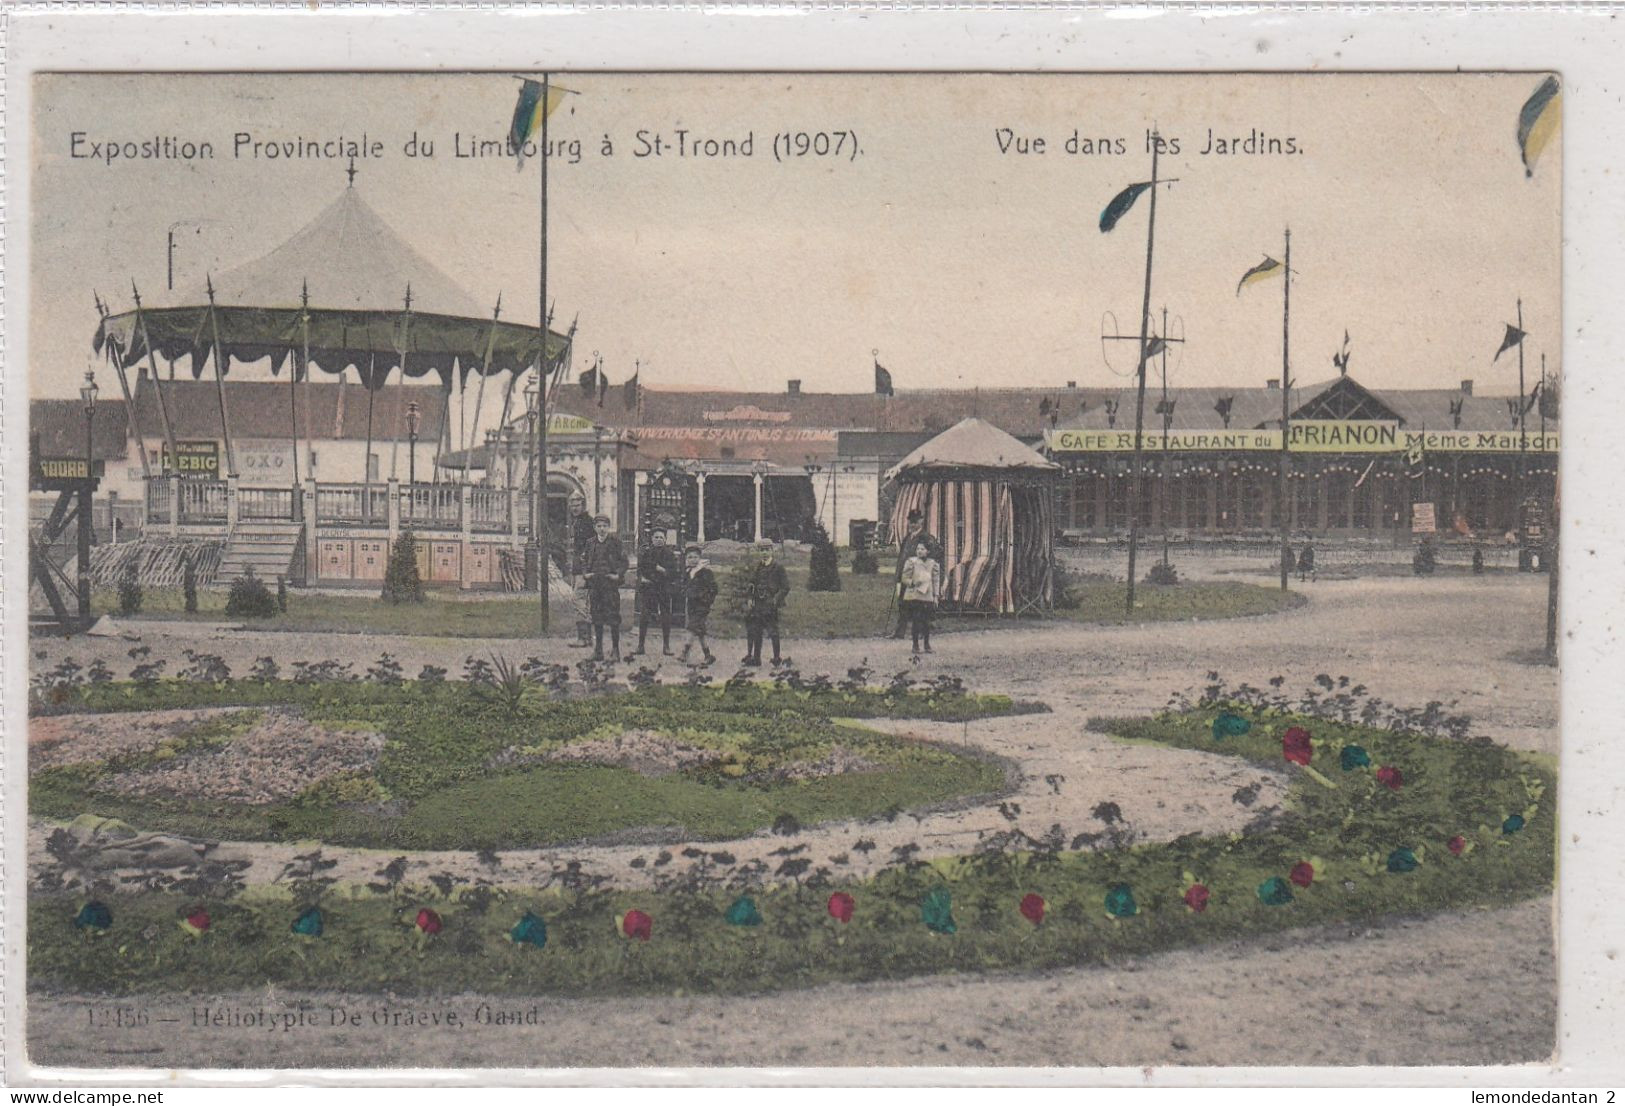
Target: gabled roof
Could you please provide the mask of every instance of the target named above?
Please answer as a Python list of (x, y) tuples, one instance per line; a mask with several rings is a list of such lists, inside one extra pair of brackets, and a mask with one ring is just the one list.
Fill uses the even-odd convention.
[[(37, 441), (40, 455), (44, 458), (83, 458), (86, 451), (86, 417), (82, 401), (75, 399), (33, 399), (29, 406), (29, 430), (31, 438)], [(124, 458), (127, 448), (127, 409), (123, 399), (102, 399), (96, 403), (91, 429), (93, 456), (100, 461)]]
[[(287, 381), (228, 381), (224, 382), (233, 440), (252, 438), (275, 439), (292, 438), (291, 399), (297, 399), (301, 440), (309, 434), (315, 441), (367, 439), (369, 390), (359, 385), (310, 381), (308, 415), (303, 381), (292, 391)], [(407, 404), (415, 400), (419, 406), (419, 441), (438, 441), (447, 395), (438, 387), (409, 385), (388, 387), (372, 392), (372, 439), (376, 441), (407, 437)], [(164, 380), (164, 397), (177, 440), (222, 438), (217, 385), (212, 380)], [(163, 437), (163, 424), (152, 379), (144, 374), (136, 383), (136, 408), (141, 431), (148, 439)]]
[(985, 469), (1035, 472), (1056, 471), (1059, 467), (999, 428), (979, 418), (965, 418), (912, 451), (887, 473), (888, 481), (902, 475), (961, 469)]

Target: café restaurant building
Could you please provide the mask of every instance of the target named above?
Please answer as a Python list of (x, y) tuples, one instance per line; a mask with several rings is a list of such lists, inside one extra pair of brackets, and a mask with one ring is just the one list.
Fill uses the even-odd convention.
[[(1414, 532), (1499, 542), (1526, 521), (1525, 501), (1550, 506), (1555, 480), (1559, 435), (1555, 397), (1475, 396), (1471, 380), (1454, 389), (1368, 389), (1347, 375), (1294, 390), (1287, 398), (1289, 489), (1285, 506), (1293, 532), (1407, 540)], [(1142, 526), (1186, 534), (1242, 536), (1278, 532), (1277, 500), (1282, 448), (1282, 396), (1277, 384), (1259, 388), (1153, 388), (1146, 393), (1139, 513)], [(1068, 473), (1056, 512), (1062, 532), (1078, 538), (1114, 536), (1128, 527), (1134, 451), (1134, 392), (1125, 390), (1044, 431), (1046, 451)]]

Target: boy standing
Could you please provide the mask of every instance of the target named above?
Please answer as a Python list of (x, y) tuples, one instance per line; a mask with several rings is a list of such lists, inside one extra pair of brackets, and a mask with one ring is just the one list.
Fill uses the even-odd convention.
[(657, 529), (652, 532), (649, 546), (640, 553), (637, 568), (639, 614), (639, 634), (636, 655), (644, 655), (648, 630), (651, 618), (658, 618), (662, 636), (663, 653), (671, 656), (670, 638), (672, 607), (671, 589), (678, 577), (678, 567), (674, 550), (666, 545), (665, 533)]
[(606, 626), (611, 630), (612, 656), (619, 660), (620, 590), (628, 563), (620, 540), (610, 533), (611, 522), (607, 515), (598, 515), (594, 521), (595, 539), (589, 544), (583, 574), (589, 590), (589, 605), (595, 645), (593, 660), (604, 660), (603, 641)]
[(693, 646), (698, 645), (705, 665), (711, 664), (715, 658), (708, 648), (707, 635), (708, 617), (718, 593), (718, 586), (714, 574), (702, 556), (700, 546), (695, 544), (687, 547), (685, 555), (685, 581), (684, 594), (688, 640), (681, 651), (680, 660), (687, 665)]
[(770, 638), (772, 646), (772, 661), (776, 664), (781, 661), (779, 613), (790, 591), (788, 577), (783, 565), (777, 562), (772, 542), (765, 540), (758, 543), (760, 558), (751, 570), (746, 611), (747, 653), (741, 662), (747, 666), (761, 666), (764, 637)]

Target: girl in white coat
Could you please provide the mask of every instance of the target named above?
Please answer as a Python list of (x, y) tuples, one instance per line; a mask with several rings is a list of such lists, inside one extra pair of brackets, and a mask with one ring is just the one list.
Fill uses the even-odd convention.
[(931, 619), (941, 597), (942, 568), (930, 555), (927, 546), (922, 543), (916, 546), (914, 553), (904, 564), (899, 582), (899, 602), (910, 623), (914, 653), (931, 653), (930, 634)]

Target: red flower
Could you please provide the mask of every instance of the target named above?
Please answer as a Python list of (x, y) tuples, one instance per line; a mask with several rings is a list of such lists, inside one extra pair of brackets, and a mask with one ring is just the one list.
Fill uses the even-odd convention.
[(855, 908), (855, 901), (852, 895), (843, 891), (835, 891), (829, 898), (827, 907), (829, 915), (842, 923), (850, 922)]
[(1295, 885), (1301, 888), (1307, 888), (1313, 883), (1315, 876), (1314, 867), (1307, 861), (1294, 865), (1289, 872), (1289, 879)]
[(1189, 909), (1200, 914), (1206, 909), (1210, 896), (1209, 889), (1203, 884), (1194, 884), (1184, 893), (1183, 900)]
[(198, 933), (207, 931), (211, 924), (211, 918), (204, 907), (200, 905), (194, 906), (185, 918), (185, 923)]
[(1458, 835), (1451, 838), (1447, 843), (1447, 847), (1452, 855), (1461, 856), (1464, 850), (1466, 845), (1465, 837)]
[(440, 933), (443, 927), (442, 919), (436, 912), (428, 908), (423, 908), (418, 913), (416, 919), (416, 926), (423, 933), (431, 936)]
[(1289, 761), (1307, 767), (1312, 759), (1311, 736), (1307, 730), (1301, 727), (1290, 727), (1283, 736), (1283, 756)]
[(652, 934), (652, 917), (642, 911), (634, 909), (627, 911), (622, 920), (622, 932), (627, 937), (644, 941), (648, 941)]
[(1029, 893), (1022, 898), (1019, 907), (1020, 913), (1035, 925), (1041, 924), (1044, 918), (1046, 906), (1045, 900), (1040, 896), (1034, 893)]
[(1403, 776), (1399, 769), (1389, 765), (1384, 765), (1377, 770), (1376, 777), (1380, 783), (1392, 790), (1397, 792), (1403, 784)]

